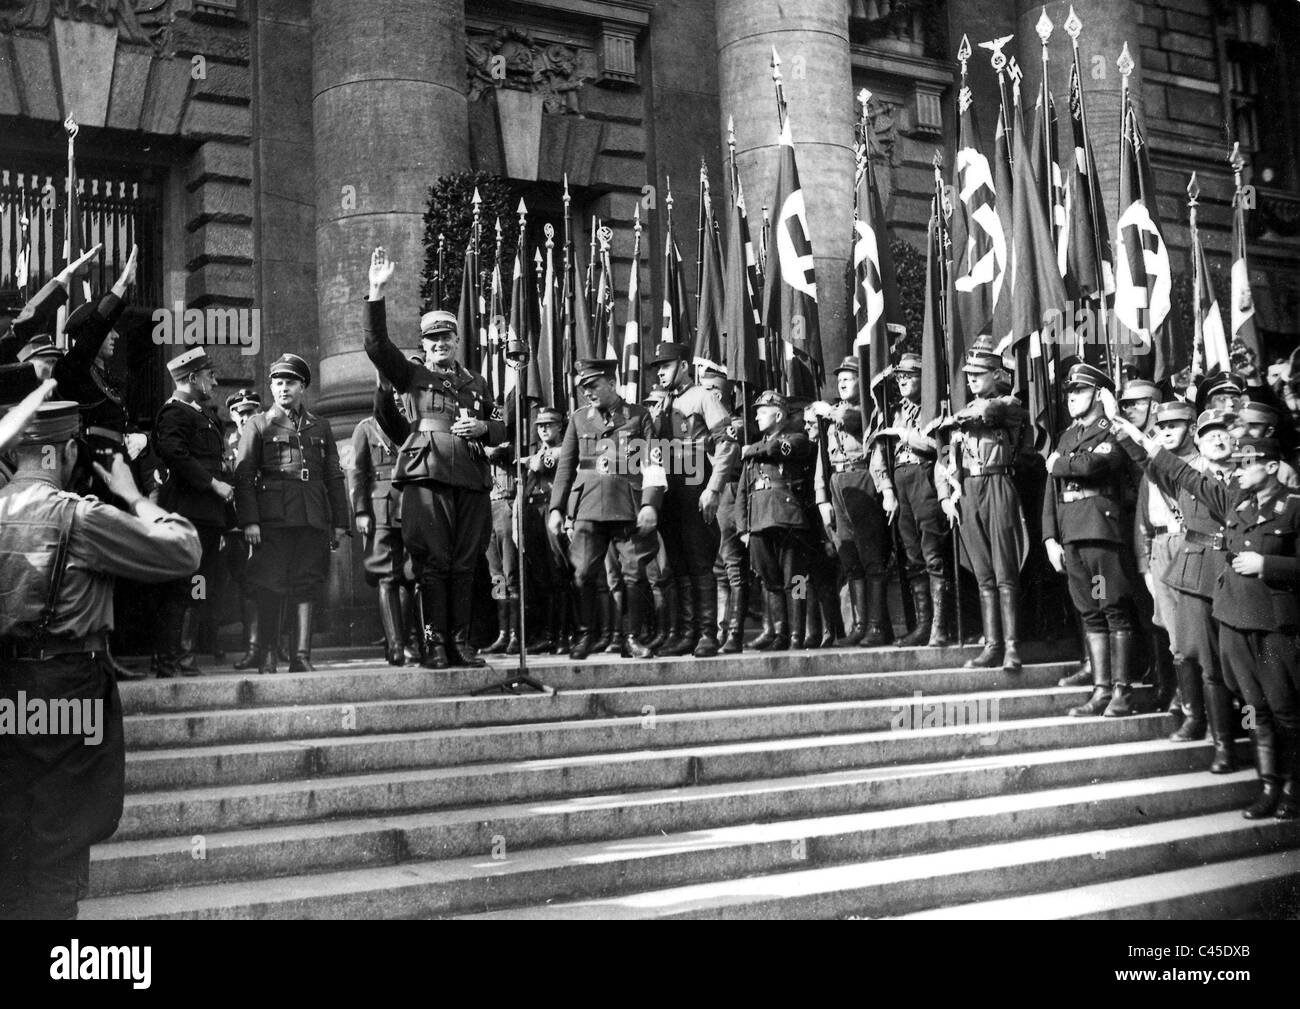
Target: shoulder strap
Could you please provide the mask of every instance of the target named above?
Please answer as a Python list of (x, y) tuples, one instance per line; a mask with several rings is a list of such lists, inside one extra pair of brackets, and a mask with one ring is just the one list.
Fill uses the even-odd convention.
[(61, 586), (67, 566), (69, 545), (78, 503), (74, 501), (68, 511), (68, 519), (62, 530), (53, 560), (50, 585), (45, 604), (38, 620), (34, 635), (35, 641), (39, 643), (44, 640), (53, 617)]

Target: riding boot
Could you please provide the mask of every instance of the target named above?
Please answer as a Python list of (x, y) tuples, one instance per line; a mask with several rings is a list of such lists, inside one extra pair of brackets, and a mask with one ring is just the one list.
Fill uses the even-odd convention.
[(671, 602), (672, 580), (652, 585), (651, 590), (655, 633), (647, 640), (646, 645), (656, 651), (668, 641), (671, 635), (670, 625), (675, 607)]
[(1275, 818), (1282, 820), (1290, 820), (1300, 818), (1300, 738), (1294, 730), (1279, 730), (1279, 732), (1287, 731), (1286, 745), (1282, 748), (1278, 765), (1280, 774), (1283, 780), (1281, 798), (1275, 812)]
[(853, 613), (853, 623), (844, 636), (834, 642), (837, 647), (849, 647), (861, 644), (864, 635), (866, 631), (865, 626), (867, 607), (867, 591), (865, 578), (853, 578), (849, 580), (849, 592)]
[(692, 654), (698, 658), (712, 657), (717, 655), (720, 647), (717, 634), (718, 622), (718, 594), (713, 581), (713, 575), (700, 575), (694, 579), (697, 613), (696, 625), (698, 630), (698, 639)]
[(1131, 703), (1130, 666), (1134, 632), (1126, 630), (1109, 632), (1110, 669), (1113, 682), (1112, 698), (1104, 712), (1104, 717), (1123, 717), (1134, 713)]
[(725, 640), (722, 644), (720, 650), (723, 654), (734, 654), (742, 652), (744, 647), (743, 635), (748, 605), (749, 586), (746, 584), (732, 588), (727, 615), (727, 628)]
[(1082, 705), (1071, 708), (1068, 713), (1071, 717), (1088, 717), (1100, 715), (1107, 710), (1112, 698), (1110, 635), (1104, 631), (1087, 631), (1086, 636), (1086, 644), (1094, 677), (1094, 686), (1093, 693), (1089, 700)]
[(197, 607), (187, 606), (180, 609), (177, 619), (178, 627), (178, 643), (176, 667), (182, 676), (192, 677), (202, 675), (195, 656), (196, 640), (199, 622), (199, 613)]
[(621, 636), (621, 654), (624, 658), (647, 659), (655, 657), (654, 651), (639, 641), (639, 632), (645, 621), (649, 603), (648, 594), (648, 586), (643, 583), (628, 583), (625, 590), (626, 612), (625, 621)]
[(280, 635), (282, 608), (282, 596), (271, 592), (263, 591), (258, 594), (258, 621), (262, 636), (258, 659), (259, 674), (273, 674), (277, 672), (277, 643)]
[(530, 654), (546, 654), (554, 652), (560, 629), (559, 624), (559, 615), (562, 602), (562, 594), (559, 586), (547, 586), (545, 605), (546, 614), (545, 621), (540, 634), (529, 646)]
[(579, 587), (577, 593), (577, 620), (571, 643), (570, 658), (575, 661), (584, 660), (594, 649), (593, 626), (597, 606), (596, 597), (597, 591), (595, 586), (588, 584)]
[(893, 643), (894, 639), (887, 603), (887, 576), (883, 573), (866, 575), (866, 611), (864, 635), (860, 643), (862, 647), (877, 647)]
[(1254, 732), (1256, 762), (1263, 790), (1253, 803), (1242, 812), (1245, 819), (1260, 819), (1273, 816), (1281, 796), (1281, 778), (1278, 771), (1277, 730), (1271, 722), (1259, 722)]
[(789, 632), (789, 648), (793, 651), (803, 650), (805, 646), (805, 639), (808, 603), (808, 596), (798, 597), (789, 591), (786, 595), (790, 634)]
[(774, 609), (770, 591), (760, 585), (760, 596), (763, 606), (763, 627), (761, 633), (749, 646), (755, 650), (762, 651), (771, 650), (778, 636), (773, 622), (773, 615)]
[(919, 646), (927, 643), (931, 634), (933, 617), (932, 600), (929, 585), (923, 577), (917, 576), (910, 581), (916, 619), (915, 625), (909, 633), (895, 643), (898, 647)]
[(719, 575), (715, 571), (715, 612), (719, 620), (715, 625), (715, 635), (720, 641), (726, 637), (732, 594), (732, 587), (725, 574)]
[(1209, 729), (1214, 745), (1214, 750), (1210, 773), (1217, 774), (1234, 773), (1237, 769), (1235, 754), (1235, 740), (1238, 727), (1229, 690), (1223, 683), (1203, 683), (1203, 688)]
[(509, 611), (509, 603), (507, 599), (498, 599), (496, 603), (497, 617), (499, 631), (497, 638), (481, 650), (481, 654), (492, 655), (505, 653), (512, 629)]
[(1000, 588), (999, 593), (1004, 641), (1003, 671), (1009, 673), (1019, 673), (1023, 668), (1017, 649), (1018, 635), (1018, 605), (1015, 591), (1009, 588)]
[[(1156, 703), (1155, 710), (1172, 712), (1181, 719), (1192, 713), (1183, 711), (1184, 704), (1180, 703), (1182, 678), (1179, 669), (1180, 663), (1176, 663), (1167, 647), (1152, 658), (1151, 670), (1154, 674), (1156, 693)], [(1203, 726), (1204, 720), (1203, 703), (1197, 703), (1197, 708)], [(1196, 678), (1199, 683), (1199, 670)]]
[(246, 654), (232, 665), (234, 669), (241, 670), (255, 668), (259, 665), (258, 648), (260, 639), (258, 609), (256, 601), (250, 598), (244, 598), (241, 604), (241, 612), (246, 648)]
[(1193, 660), (1182, 659), (1175, 667), (1179, 685), (1178, 689), (1185, 701), (1184, 712), (1184, 719), (1181, 726), (1169, 737), (1170, 741), (1179, 742), (1199, 741), (1205, 738), (1207, 729), (1201, 669)]
[(507, 600), (507, 618), (509, 631), (505, 651), (509, 655), (518, 655), (520, 651), (520, 639), (518, 630), (520, 622), (520, 609), (521, 603), (518, 597), (513, 597)]
[(927, 645), (931, 647), (943, 647), (952, 644), (952, 639), (948, 631), (950, 609), (949, 605), (950, 597), (946, 580), (942, 575), (931, 575), (928, 580), (932, 606), (932, 624)]
[(783, 588), (767, 594), (774, 636), (773, 644), (769, 647), (771, 651), (784, 651), (790, 648), (791, 640), (788, 620), (787, 597)]
[(984, 646), (979, 655), (965, 663), (965, 668), (991, 668), (1001, 666), (1003, 657), (1003, 646), (999, 607), (999, 592), (995, 589), (980, 589), (980, 604), (984, 641)]
[(297, 622), (294, 647), (289, 668), (290, 672), (315, 671), (310, 659), (312, 630), (313, 602), (299, 600), (296, 605), (295, 610)]
[(469, 641), (469, 633), (473, 602), (473, 573), (454, 575), (448, 586), (447, 610), (448, 614), (449, 634), (446, 646), (447, 658), (452, 665), (473, 668), (484, 668), (488, 663), (479, 656)]
[(836, 630), (842, 628), (839, 610), (839, 598), (835, 583), (831, 581), (819, 582), (816, 603), (820, 615), (821, 633), (819, 648), (832, 648), (837, 639)]
[(402, 584), (399, 590), (401, 605), (402, 625), (406, 632), (403, 644), (403, 653), (406, 663), (417, 663), (423, 658), (423, 621), (420, 611), (420, 596), (418, 588)]
[(401, 628), (401, 602), (398, 587), (390, 583), (381, 583), (378, 588), (381, 620), (385, 639), (385, 655), (387, 663), (392, 666), (403, 666), (406, 660), (403, 649), (403, 636)]
[(598, 653), (608, 651), (615, 641), (615, 607), (613, 595), (605, 584), (601, 584), (596, 591), (598, 621), (591, 624), (593, 636), (591, 651)]
[(697, 599), (696, 582), (689, 577), (677, 577), (676, 581), (678, 597), (680, 638), (671, 638), (658, 654), (666, 656), (682, 656), (692, 654), (698, 642), (697, 617), (699, 600)]
[(422, 667), (430, 669), (448, 669), (451, 663), (446, 648), (448, 634), (447, 583), (439, 578), (422, 583), (420, 592), (424, 623), (424, 657), (421, 661)]
[[(622, 589), (612, 590), (608, 593), (608, 625), (601, 630), (601, 641), (608, 639), (606, 646), (602, 650), (607, 653), (622, 654), (622, 642), (621, 638), (625, 615), (627, 590), (625, 585)], [(603, 613), (602, 620), (607, 615)]]

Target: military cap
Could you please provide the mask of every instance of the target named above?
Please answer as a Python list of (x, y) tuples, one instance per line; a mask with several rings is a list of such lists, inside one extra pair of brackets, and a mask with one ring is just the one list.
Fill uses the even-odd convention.
[(226, 398), (226, 407), (229, 412), (233, 412), (237, 410), (252, 409), (260, 410), (263, 406), (259, 392), (251, 388), (243, 388)]
[(609, 359), (588, 359), (579, 361), (575, 369), (575, 381), (580, 386), (584, 385), (590, 381), (600, 377), (614, 378), (616, 362)]
[(71, 333), (86, 322), (95, 310), (96, 302), (90, 301), (82, 304), (68, 314), (64, 326), (64, 333)]
[(41, 382), (33, 364), (29, 362), (0, 365), (0, 405), (6, 406), (17, 404), (40, 386)]
[(1096, 389), (1103, 389), (1114, 392), (1114, 383), (1110, 376), (1100, 369), (1092, 365), (1081, 362), (1072, 366), (1069, 370), (1065, 384), (1066, 389), (1074, 387), (1086, 387)]
[(1003, 357), (991, 348), (983, 349), (977, 346), (966, 353), (965, 363), (961, 370), (966, 373), (984, 373), (1004, 369)]
[(1166, 423), (1183, 422), (1190, 424), (1196, 420), (1196, 413), (1193, 405), (1183, 400), (1171, 400), (1171, 401), (1159, 403), (1156, 407), (1154, 418), (1156, 424)]
[(1227, 428), (1229, 419), (1232, 415), (1228, 411), (1217, 409), (1206, 409), (1197, 417), (1197, 427), (1199, 433), (1211, 428), (1216, 427)]
[(1275, 408), (1268, 404), (1255, 401), (1250, 401), (1241, 407), (1237, 415), (1237, 420), (1243, 424), (1260, 424), (1277, 426), (1279, 422), (1279, 415)]
[(856, 356), (846, 356), (834, 370), (836, 374), (847, 371), (851, 372), (856, 375), (860, 374), (860, 362)]
[(1281, 461), (1280, 445), (1276, 439), (1270, 437), (1262, 438), (1254, 438), (1247, 436), (1238, 439), (1232, 458), (1246, 465), (1258, 462)]
[(458, 333), (458, 319), (453, 313), (443, 310), (435, 310), (422, 314), (420, 325), (421, 339), (430, 338), (437, 334), (450, 332), (454, 335)]
[(191, 373), (213, 367), (213, 363), (206, 353), (203, 347), (195, 347), (167, 361), (166, 366), (173, 380), (179, 380)]
[(704, 370), (700, 377), (700, 384), (706, 388), (726, 390), (730, 387), (730, 381), (725, 372), (710, 370)]
[(1133, 379), (1124, 384), (1119, 396), (1119, 401), (1136, 401), (1144, 399), (1153, 400), (1158, 403), (1163, 399), (1162, 393), (1155, 383), (1142, 379)]
[(283, 376), (301, 380), (305, 386), (310, 386), (311, 380), (311, 371), (306, 361), (297, 355), (286, 352), (272, 364), (269, 373), (269, 377)]
[(1229, 374), (1218, 374), (1198, 390), (1198, 401), (1202, 404), (1208, 403), (1209, 399), (1214, 395), (1227, 394), (1235, 396), (1241, 396), (1244, 390), (1234, 377)]
[(899, 362), (895, 368), (895, 372), (906, 373), (920, 373), (922, 370), (922, 359), (919, 354), (911, 353), (904, 353), (900, 358)]
[(691, 349), (683, 344), (665, 341), (658, 344), (651, 358), (647, 363), (651, 366), (656, 366), (674, 361), (691, 361)]
[(52, 357), (57, 358), (62, 356), (62, 351), (55, 345), (52, 337), (47, 334), (41, 334), (33, 337), (18, 353), (17, 357), (19, 362), (25, 362), (34, 357)]
[(80, 429), (80, 414), (78, 404), (73, 401), (49, 401), (40, 405), (36, 413), (27, 423), (15, 444), (28, 445), (61, 444), (76, 436)]
[(755, 408), (766, 406), (773, 407), (789, 412), (789, 405), (785, 397), (773, 390), (768, 390), (761, 393), (757, 398), (755, 402)]
[(564, 413), (558, 409), (547, 407), (540, 408), (536, 415), (535, 424), (555, 423), (564, 424)]

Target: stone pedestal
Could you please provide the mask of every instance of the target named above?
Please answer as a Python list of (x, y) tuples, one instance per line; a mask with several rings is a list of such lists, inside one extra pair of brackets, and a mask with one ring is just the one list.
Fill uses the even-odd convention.
[(822, 347), (828, 373), (852, 345), (848, 322), (848, 289), (845, 278), (851, 247), (854, 164), (853, 143), (854, 105), (848, 31), (848, 4), (841, 0), (807, 0), (796, 5), (773, 0), (717, 0), (717, 24), (721, 130), (724, 158), (728, 115), (735, 119), (738, 162), (751, 225), (756, 237), (765, 203), (774, 219), (780, 209), (773, 206), (777, 169), (778, 119), (769, 63), (774, 45), (779, 55), (816, 262)]
[(312, 7), (312, 115), (315, 157), (316, 247), (319, 354), (317, 409), (332, 421), (336, 435), (347, 434), (352, 422), (370, 410), (374, 374), (362, 348), (361, 323), (370, 251), (382, 244), (399, 266), (387, 293), (391, 335), (401, 347), (418, 347), (419, 278), (423, 259), (422, 220), (429, 185), (441, 174), (468, 170), (468, 130), (465, 88), (465, 28), (463, 0), (373, 0), (365, 5), (337, 0), (316, 0)]

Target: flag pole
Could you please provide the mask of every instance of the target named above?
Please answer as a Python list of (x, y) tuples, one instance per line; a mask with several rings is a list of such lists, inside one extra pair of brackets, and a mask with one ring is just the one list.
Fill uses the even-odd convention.
[(1193, 171), (1186, 190), (1188, 198), (1189, 226), (1193, 272), (1193, 357), (1192, 376), (1193, 380), (1204, 373), (1205, 356), (1203, 322), (1200, 304), (1200, 296), (1202, 280), (1200, 269), (1201, 263), (1197, 215), (1199, 188), (1195, 171)]
[(699, 196), (697, 223), (696, 303), (696, 318), (698, 327), (701, 300), (704, 260), (705, 222), (705, 206), (709, 196), (706, 164), (702, 155), (700, 161)]
[[(1116, 63), (1121, 75), (1121, 115), (1120, 119), (1121, 141), (1121, 153), (1122, 159), (1127, 156), (1123, 149), (1129, 135), (1131, 114), (1129, 88), (1129, 78), (1135, 66), (1126, 40)], [(1111, 346), (1112, 336), (1108, 328), (1107, 334), (1109, 351), (1112, 359), (1113, 377), (1117, 391), (1122, 387), (1122, 364), (1117, 346)], [(1123, 194), (1121, 191), (1117, 198), (1118, 213), (1123, 214)], [(1150, 337), (1154, 341), (1154, 333)]]
[[(990, 60), (998, 81), (1000, 108), (1005, 128), (1009, 165), (1014, 165), (1013, 120), (1008, 99), (1005, 70), (1009, 61), (1003, 48), (1014, 38), (1013, 34), (979, 43), (980, 47), (991, 51)], [(972, 52), (968, 37), (964, 35), (958, 54), (958, 58), (961, 64), (961, 90), (959, 90), (959, 103), (961, 91), (967, 88), (966, 77), (967, 73), (966, 64)]]
[(1052, 175), (1052, 167), (1056, 164), (1056, 160), (1049, 75), (1050, 68), (1049, 42), (1055, 26), (1048, 16), (1044, 5), (1036, 26), (1041, 45), (1041, 84), (1040, 88), (1043, 113), (1044, 135), (1046, 163), (1042, 182), (1047, 200), (1048, 229), (1054, 249), (1057, 243), (1058, 231), (1055, 213), (1056, 195)]
[[(942, 174), (942, 153), (936, 149), (933, 160), (935, 185), (935, 209), (938, 232), (938, 246), (936, 258), (937, 284), (941, 294), (937, 300), (937, 308), (942, 336), (938, 343), (942, 361), (940, 374), (945, 387), (945, 394), (940, 401), (940, 418), (951, 417), (951, 395), (950, 370), (951, 350), (949, 346), (948, 307), (947, 298), (949, 271), (948, 267), (951, 250), (951, 238), (949, 222), (953, 209), (946, 197)], [(964, 628), (960, 586), (960, 525), (953, 525), (952, 530), (952, 586), (958, 646), (964, 645)]]

